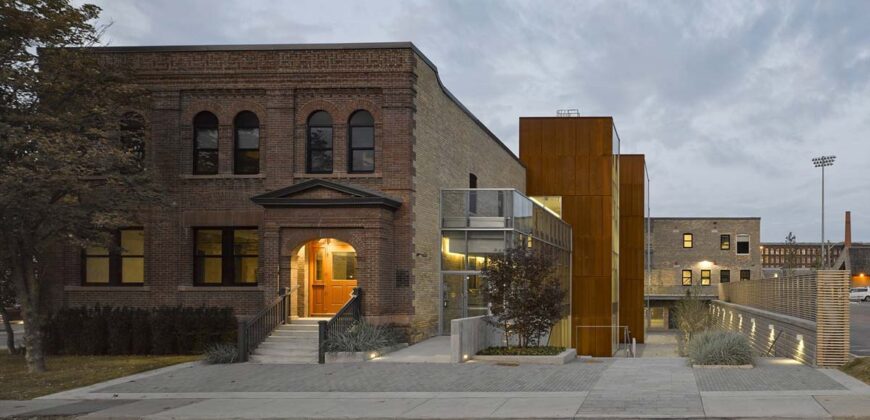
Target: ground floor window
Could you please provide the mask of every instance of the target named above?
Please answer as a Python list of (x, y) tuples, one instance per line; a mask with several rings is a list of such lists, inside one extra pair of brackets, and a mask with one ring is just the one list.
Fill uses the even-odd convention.
[(709, 286), (711, 283), (711, 270), (701, 270), (701, 285), (704, 286)]
[(730, 270), (720, 270), (720, 283), (726, 283), (730, 282)]
[(232, 285), (256, 285), (259, 256), (259, 236), (256, 228), (196, 228), (194, 231), (195, 253), (194, 274), (195, 284), (205, 286)]
[(116, 231), (113, 235), (113, 242), (109, 247), (101, 246), (88, 247), (84, 250), (83, 257), (82, 282), (86, 285), (142, 285), (144, 281), (144, 230), (140, 228), (127, 228)]
[(682, 285), (685, 286), (691, 286), (692, 284), (692, 271), (690, 270), (682, 270)]
[(740, 270), (740, 281), (747, 281), (751, 279), (751, 274), (750, 270)]

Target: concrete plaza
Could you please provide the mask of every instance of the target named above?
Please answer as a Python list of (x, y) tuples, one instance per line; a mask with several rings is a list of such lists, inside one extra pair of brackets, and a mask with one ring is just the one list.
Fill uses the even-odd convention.
[(851, 418), (870, 415), (870, 387), (838, 371), (808, 367), (787, 359), (759, 359), (755, 369), (691, 368), (683, 358), (650, 358), (579, 359), (563, 366), (533, 365), (508, 366), (480, 363), (452, 364), (430, 363), (363, 363), (320, 365), (272, 365), (262, 364), (206, 365), (195, 363), (175, 366), (24, 402), (0, 401), (0, 414), (10, 417), (66, 416), (93, 419), (126, 418), (168, 419), (173, 418), (219, 419), (228, 418), (470, 418), (700, 418), (711, 417), (770, 418)]

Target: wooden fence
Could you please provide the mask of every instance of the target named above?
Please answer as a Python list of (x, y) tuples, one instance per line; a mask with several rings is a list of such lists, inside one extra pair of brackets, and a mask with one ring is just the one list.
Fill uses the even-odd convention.
[[(779, 322), (771, 323), (772, 331), (785, 331), (790, 333), (805, 327), (799, 320), (810, 321), (810, 326), (815, 334), (814, 340), (804, 340), (815, 345), (812, 363), (819, 366), (832, 367), (839, 366), (848, 361), (850, 337), (849, 302), (850, 275), (846, 270), (820, 270), (810, 274), (797, 276), (719, 284), (719, 299), (734, 305), (727, 309), (739, 311), (743, 307), (800, 319), (792, 322), (786, 320), (784, 324), (778, 326)], [(787, 336), (782, 339), (793, 343), (796, 352), (804, 347), (798, 338), (804, 335), (795, 333), (795, 337)], [(724, 315), (724, 308), (713, 309)], [(778, 337), (773, 332), (770, 337)], [(730, 329), (729, 323), (723, 325)], [(742, 311), (757, 313), (751, 310)], [(798, 360), (803, 359), (795, 355)]]

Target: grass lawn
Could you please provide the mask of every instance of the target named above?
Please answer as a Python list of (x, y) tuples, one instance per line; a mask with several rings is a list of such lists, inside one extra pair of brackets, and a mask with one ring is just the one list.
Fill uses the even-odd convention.
[(0, 389), (0, 400), (24, 400), (97, 383), (141, 372), (171, 365), (201, 359), (200, 355), (146, 356), (135, 355), (127, 356), (47, 356), (47, 371), (39, 374), (28, 374), (24, 357), (3, 352), (0, 355), (0, 383), (4, 384)]
[(852, 376), (861, 380), (870, 385), (870, 357), (864, 357), (862, 358), (857, 358), (843, 366), (841, 370), (851, 375)]

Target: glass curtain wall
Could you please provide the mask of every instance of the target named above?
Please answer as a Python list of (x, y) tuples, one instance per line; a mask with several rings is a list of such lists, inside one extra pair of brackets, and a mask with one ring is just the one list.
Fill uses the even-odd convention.
[(479, 274), (492, 257), (503, 253), (509, 248), (522, 246), (542, 249), (544, 253), (553, 257), (557, 263), (557, 274), (568, 294), (565, 303), (565, 317), (551, 332), (549, 341), (551, 345), (570, 345), (570, 330), (569, 326), (571, 227), (554, 214), (517, 191), (510, 189), (452, 189), (442, 190), (441, 203), (441, 295), (440, 334), (450, 334), (450, 321), (459, 318), (487, 315), (488, 310), (481, 293), (481, 288), (486, 279)]
[(612, 249), (611, 268), (612, 273), (611, 286), (611, 326), (612, 336), (611, 348), (614, 353), (619, 346), (620, 336), (622, 333), (619, 328), (620, 323), (619, 316), (619, 277), (620, 279), (619, 266), (620, 234), (620, 210), (619, 206), (620, 200), (620, 176), (619, 160), (620, 154), (620, 140), (615, 125), (613, 125), (612, 134), (612, 203), (611, 208), (612, 213), (611, 238)]

